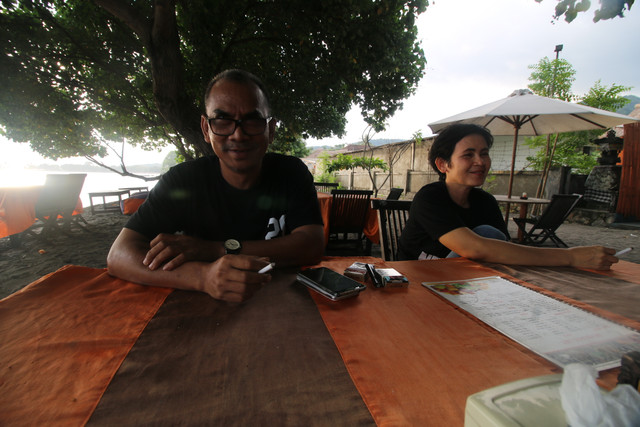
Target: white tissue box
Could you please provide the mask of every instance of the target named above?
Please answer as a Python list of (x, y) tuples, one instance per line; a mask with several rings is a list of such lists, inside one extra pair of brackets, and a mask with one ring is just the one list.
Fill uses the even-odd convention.
[(465, 427), (506, 426), (539, 426), (552, 427), (557, 426), (566, 427), (567, 425), (559, 391), (563, 376), (561, 374), (529, 378), (497, 386), (472, 395), (467, 398), (465, 413)]

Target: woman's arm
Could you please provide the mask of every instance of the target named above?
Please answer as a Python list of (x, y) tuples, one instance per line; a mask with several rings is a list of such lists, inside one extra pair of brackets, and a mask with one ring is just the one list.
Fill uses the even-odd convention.
[(448, 248), (461, 256), (480, 261), (508, 264), (545, 266), (569, 266), (581, 268), (588, 268), (602, 270), (608, 270), (612, 264), (618, 262), (618, 258), (613, 255), (616, 250), (600, 246), (576, 247), (567, 249), (559, 248), (544, 248), (525, 246), (499, 240), (485, 238), (478, 235), (466, 227), (460, 227), (441, 236), (439, 241)]

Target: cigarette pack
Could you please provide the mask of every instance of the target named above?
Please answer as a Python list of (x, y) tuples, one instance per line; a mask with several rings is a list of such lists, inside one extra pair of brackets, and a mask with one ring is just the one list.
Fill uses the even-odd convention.
[(364, 281), (366, 277), (367, 273), (366, 264), (361, 262), (355, 262), (346, 268), (343, 274), (346, 276), (359, 281)]
[(399, 272), (393, 268), (376, 268), (375, 270), (377, 274), (381, 277), (382, 281), (384, 287), (405, 287), (408, 283), (408, 279), (403, 275)]

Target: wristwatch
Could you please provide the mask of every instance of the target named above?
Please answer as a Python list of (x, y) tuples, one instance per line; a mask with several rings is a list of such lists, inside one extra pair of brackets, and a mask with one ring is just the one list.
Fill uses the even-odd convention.
[(241, 244), (238, 240), (234, 239), (228, 239), (223, 244), (225, 251), (226, 254), (238, 254), (242, 248)]

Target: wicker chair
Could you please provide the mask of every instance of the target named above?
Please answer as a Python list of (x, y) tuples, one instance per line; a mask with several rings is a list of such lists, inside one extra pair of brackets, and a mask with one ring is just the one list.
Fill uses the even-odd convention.
[(41, 227), (40, 234), (50, 234), (60, 229), (59, 222), (61, 222), (62, 230), (69, 231), (72, 225), (77, 225), (86, 230), (87, 221), (79, 214), (73, 215), (81, 191), (87, 174), (47, 174), (44, 186), (36, 202), (35, 209), (36, 222), (27, 231), (31, 234), (39, 234), (34, 231)]
[(319, 192), (330, 193), (332, 189), (337, 189), (337, 188), (339, 184), (337, 183), (314, 182), (315, 187), (317, 192)]
[(327, 244), (327, 250), (333, 250), (342, 248), (348, 250), (343, 255), (356, 255), (369, 252), (371, 246), (366, 244), (363, 231), (365, 226), (370, 208), (370, 201), (373, 191), (367, 190), (339, 190), (335, 189), (331, 191), (332, 199), (331, 209), (329, 217), (329, 240)]
[(372, 207), (377, 210), (380, 238), (380, 243), (382, 258), (386, 261), (393, 261), (397, 260), (398, 242), (409, 216), (409, 212), (412, 202), (409, 200), (390, 200), (372, 200)]
[[(548, 238), (552, 241), (556, 247), (567, 247), (567, 245), (557, 236), (555, 232), (568, 216), (575, 207), (582, 196), (579, 194), (557, 194), (552, 196), (551, 202), (545, 209), (540, 216), (533, 218), (519, 219), (521, 218), (513, 218), (514, 222), (523, 233), (523, 243), (533, 245), (542, 245)], [(528, 232), (526, 229), (527, 223), (532, 225)]]

